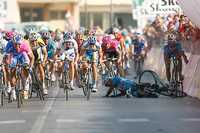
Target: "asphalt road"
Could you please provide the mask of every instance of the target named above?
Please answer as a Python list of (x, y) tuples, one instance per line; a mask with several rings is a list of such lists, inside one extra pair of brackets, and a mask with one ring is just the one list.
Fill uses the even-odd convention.
[[(134, 133), (199, 133), (200, 125), (200, 101), (189, 97), (174, 99), (166, 97), (154, 98), (129, 98), (131, 99), (123, 98), (104, 98), (101, 96), (105, 95), (106, 88), (102, 86), (100, 80), (99, 85), (99, 92), (95, 94), (92, 94), (91, 100), (87, 101), (83, 94), (81, 89), (77, 89), (70, 93), (69, 101), (65, 101), (63, 90), (56, 87), (54, 88), (50, 88), (48, 98), (43, 102), (36, 98), (26, 101), (21, 109), (16, 109), (16, 103), (14, 102), (10, 104), (5, 104), (5, 106), (0, 108), (0, 133), (129, 133), (127, 132)], [(131, 72), (127, 78), (131, 78), (135, 75)]]

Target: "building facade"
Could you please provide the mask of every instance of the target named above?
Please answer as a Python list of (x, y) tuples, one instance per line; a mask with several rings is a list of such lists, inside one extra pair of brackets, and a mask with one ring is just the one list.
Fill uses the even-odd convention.
[(104, 30), (113, 24), (118, 25), (123, 27), (129, 25), (136, 26), (136, 22), (132, 18), (132, 0), (0, 0), (0, 5), (5, 5), (0, 7), (0, 21), (2, 16), (6, 16), (4, 20), (7, 23), (18, 24), (22, 22), (25, 23), (25, 22), (30, 23), (46, 22), (52, 26), (57, 27), (63, 29), (67, 29), (71, 28), (74, 29), (80, 26), (88, 27), (90, 28), (94, 26), (99, 26)]
[(67, 25), (65, 25), (66, 23), (64, 22), (69, 21), (66, 19), (71, 19), (69, 20), (74, 22), (72, 22), (74, 26), (75, 27), (79, 27), (79, 0), (53, 0), (55, 1), (49, 0), (17, 0), (18, 2), (20, 13), (21, 18), (21, 22), (27, 22), (42, 21), (46, 21), (50, 23), (56, 27), (58, 27), (62, 29)]
[(132, 0), (95, 0), (97, 1), (91, 0), (82, 0), (80, 4), (80, 25), (83, 26), (90, 27), (90, 28), (94, 26), (99, 26), (104, 30), (114, 24), (122, 27), (133, 26), (134, 28), (137, 24), (136, 21), (132, 19)]

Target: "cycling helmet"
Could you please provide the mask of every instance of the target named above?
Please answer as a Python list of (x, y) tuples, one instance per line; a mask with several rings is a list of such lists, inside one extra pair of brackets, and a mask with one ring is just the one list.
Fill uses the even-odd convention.
[(42, 34), (42, 38), (45, 39), (50, 39), (51, 35), (50, 35), (49, 31), (43, 31)]
[(88, 39), (88, 43), (91, 44), (96, 44), (97, 40), (95, 36), (90, 36)]
[(128, 31), (127, 30), (123, 30), (122, 32), (122, 36), (127, 36), (128, 35)]
[(84, 38), (82, 33), (77, 31), (76, 34), (76, 39), (83, 39)]
[(12, 39), (12, 42), (15, 44), (21, 44), (22, 40), (22, 36), (19, 34), (15, 34)]
[(93, 36), (96, 35), (96, 30), (91, 30), (90, 32), (89, 30), (89, 35)]
[(5, 38), (9, 40), (11, 40), (13, 38), (14, 34), (14, 32), (12, 31), (7, 31), (5, 34)]
[(168, 37), (168, 41), (176, 41), (176, 35), (174, 34), (169, 34)]
[(63, 36), (62, 32), (56, 32), (55, 35), (55, 40), (60, 40), (64, 37)]
[(29, 35), (29, 40), (32, 41), (36, 41), (39, 37), (38, 33), (35, 32), (31, 32)]
[(73, 34), (70, 32), (65, 32), (63, 36), (64, 41), (65, 40), (68, 40), (73, 39)]
[(107, 35), (103, 37), (102, 42), (103, 44), (107, 44), (111, 42), (112, 41), (111, 36)]
[(119, 29), (117, 28), (113, 28), (113, 33), (118, 33), (119, 31)]

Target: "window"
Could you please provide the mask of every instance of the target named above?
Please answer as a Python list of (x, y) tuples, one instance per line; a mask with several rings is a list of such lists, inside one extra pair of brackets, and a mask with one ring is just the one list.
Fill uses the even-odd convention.
[(65, 16), (67, 12), (65, 11), (50, 11), (50, 18), (51, 20), (55, 20), (59, 19), (64, 20), (65, 18)]
[(51, 11), (50, 14), (50, 19), (53, 20), (58, 19), (59, 15), (58, 17), (58, 12), (56, 11)]
[(43, 9), (41, 8), (20, 8), (20, 13), (22, 22), (37, 21), (43, 21)]
[(100, 26), (102, 29), (103, 25), (103, 21), (102, 23), (103, 19), (103, 14), (101, 13), (94, 13), (93, 16), (94, 22), (93, 26)]
[(60, 17), (61, 15), (60, 19), (65, 19), (67, 17), (65, 17), (67, 13), (67, 11), (61, 11), (61, 13)]

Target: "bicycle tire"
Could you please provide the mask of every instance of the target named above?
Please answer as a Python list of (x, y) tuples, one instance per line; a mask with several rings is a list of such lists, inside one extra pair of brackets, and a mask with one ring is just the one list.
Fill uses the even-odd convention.
[(91, 73), (89, 69), (87, 76), (87, 88), (86, 86), (87, 90), (87, 101), (91, 100), (90, 99), (91, 92), (90, 87), (91, 87), (90, 84), (90, 73)]
[(142, 74), (140, 74), (138, 79), (138, 83), (146, 83), (141, 81), (143, 76), (144, 76), (145, 73), (149, 73), (153, 78), (154, 82), (154, 84), (157, 84), (157, 80), (155, 74), (155, 72), (151, 70), (144, 70), (144, 71), (140, 73)]
[(69, 99), (69, 89), (66, 84), (65, 89), (65, 96), (67, 102)]
[(38, 92), (40, 99), (40, 100), (44, 101), (45, 100), (43, 92), (44, 91), (40, 88), (38, 88)]
[(5, 105), (4, 104), (4, 91), (2, 89), (1, 94), (1, 106)]
[(87, 87), (84, 85), (82, 88), (84, 96), (87, 96)]
[(16, 89), (16, 93), (17, 103), (17, 108), (21, 108), (21, 100), (20, 91)]
[[(81, 87), (83, 91), (84, 96), (87, 96), (87, 87), (85, 83), (87, 83), (87, 78), (83, 77), (82, 73), (80, 72), (79, 71), (80, 76), (79, 81), (79, 83), (83, 83), (84, 79), (85, 80), (84, 84), (81, 84)], [(83, 81), (82, 82), (82, 80), (83, 80)]]

